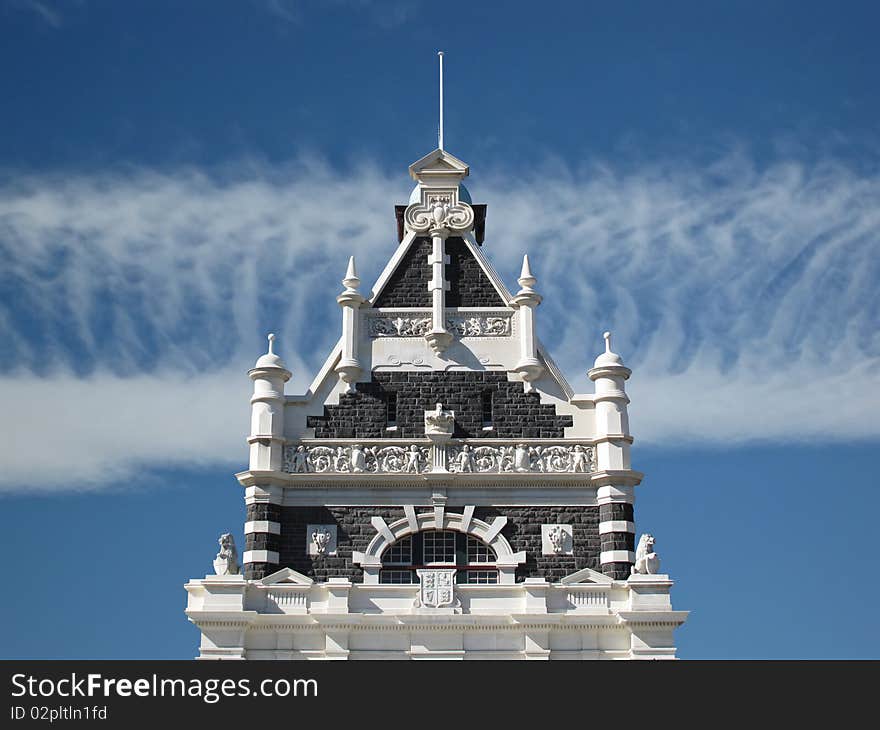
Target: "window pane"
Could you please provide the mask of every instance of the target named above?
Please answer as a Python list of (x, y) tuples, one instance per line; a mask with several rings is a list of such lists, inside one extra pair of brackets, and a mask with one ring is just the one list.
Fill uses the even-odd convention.
[(389, 546), (384, 552), (382, 556), (382, 564), (402, 564), (406, 565), (412, 563), (412, 542), (411, 537), (406, 537)]
[(397, 423), (397, 393), (392, 393), (387, 394), (387, 401), (386, 420), (388, 426), (395, 426)]
[(458, 582), (462, 584), (498, 584), (498, 572), (495, 570), (459, 570), (457, 576)]
[(478, 563), (495, 563), (495, 552), (485, 543), (474, 537), (468, 535), (467, 550), (467, 560), (469, 564)]
[(418, 583), (415, 571), (409, 570), (386, 570), (384, 569), (380, 571), (379, 580), (380, 584), (409, 584)]
[(481, 395), (481, 402), (482, 420), (484, 425), (489, 425), (493, 422), (492, 403), (492, 391), (484, 391)]
[(455, 533), (450, 531), (428, 531), (423, 533), (423, 542), (424, 558), (425, 564), (434, 564), (438, 563), (455, 564)]

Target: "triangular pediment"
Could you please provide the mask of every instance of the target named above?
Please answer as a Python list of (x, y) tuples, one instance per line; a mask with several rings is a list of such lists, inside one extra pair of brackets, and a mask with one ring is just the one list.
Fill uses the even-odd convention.
[(589, 568), (585, 568), (562, 578), (559, 583), (566, 585), (590, 583), (607, 585), (613, 583), (613, 579), (599, 572)]
[(446, 176), (453, 175), (460, 178), (468, 176), (470, 166), (444, 150), (436, 149), (430, 153), (412, 164), (409, 168), (410, 175), (414, 180), (419, 181), (436, 176)]
[(313, 579), (303, 574), (286, 567), (261, 579), (259, 583), (263, 585), (291, 584), (300, 585), (311, 585), (314, 583)]

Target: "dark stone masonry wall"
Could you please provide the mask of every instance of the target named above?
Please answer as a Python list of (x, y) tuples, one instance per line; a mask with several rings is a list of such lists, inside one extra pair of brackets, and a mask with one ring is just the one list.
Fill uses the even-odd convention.
[[(280, 548), (280, 562), (282, 567), (289, 567), (318, 581), (325, 581), (330, 577), (345, 577), (354, 582), (362, 582), (362, 570), (351, 561), (353, 551), (364, 552), (377, 531), (369, 522), (374, 515), (382, 516), (389, 524), (405, 516), (402, 507), (283, 507), (281, 519), (282, 529)], [(337, 555), (312, 558), (306, 554), (306, 529), (309, 524), (337, 524)]]
[(432, 244), (430, 238), (418, 238), (413, 241), (408, 250), (389, 279), (373, 306), (378, 308), (385, 307), (415, 307), (432, 308), (432, 295), (426, 286), (432, 277), (431, 266), (428, 262), (428, 258), (432, 251)]
[[(474, 517), (490, 523), (499, 515), (507, 516), (508, 520), (502, 532), (515, 552), (522, 550), (526, 552), (526, 563), (517, 569), (517, 582), (527, 577), (543, 577), (550, 582), (556, 582), (565, 576), (585, 568), (600, 570), (599, 559), (600, 544), (598, 529), (598, 507), (543, 506), (537, 507), (476, 508)], [(571, 524), (573, 534), (573, 556), (542, 556), (541, 524)]]
[[(504, 302), (461, 237), (452, 237), (447, 239), (445, 247), (449, 262), (445, 267), (445, 277), (450, 286), (445, 298), (447, 307), (504, 307)], [(428, 262), (432, 249), (432, 239), (425, 237), (415, 239), (377, 299), (373, 306), (378, 308), (403, 307), (432, 308), (432, 293), (427, 287), (432, 278), (432, 267)]]
[[(456, 413), (454, 438), (564, 438), (564, 427), (573, 425), (571, 416), (556, 414), (554, 404), (541, 404), (538, 392), (525, 393), (523, 383), (508, 381), (506, 372), (439, 372), (374, 372), (370, 383), (356, 383), (356, 393), (341, 395), (339, 405), (325, 406), (323, 416), (308, 417), (308, 427), (314, 427), (316, 438), (422, 438), (424, 434), (424, 411), (433, 409), (438, 401)], [(397, 393), (397, 431), (387, 432), (386, 398), (389, 392)], [(486, 391), (492, 391), (492, 431), (483, 431), (481, 396)]]
[(281, 511), (282, 507), (280, 505), (264, 503), (251, 504), (246, 506), (246, 521), (267, 521), (280, 522), (281, 516)]
[(446, 293), (445, 302), (447, 307), (502, 307), (506, 305), (476, 259), (469, 251), (464, 240), (459, 237), (447, 239), (445, 248), (450, 260), (445, 269), (445, 275), (450, 287)]
[(610, 563), (602, 566), (602, 572), (613, 579), (618, 580), (625, 580), (630, 577), (632, 566), (628, 563)]
[[(474, 517), (489, 522), (503, 513), (509, 519), (502, 532), (511, 544), (513, 551), (526, 551), (526, 563), (517, 570), (516, 580), (521, 581), (527, 577), (543, 577), (552, 582), (583, 568), (600, 570), (599, 561), (598, 507), (542, 506), (536, 507), (520, 506), (499, 508), (484, 507), (475, 509)], [(373, 515), (382, 516), (389, 524), (405, 516), (401, 507), (283, 507), (281, 513), (280, 564), (312, 577), (317, 581), (325, 581), (330, 577), (345, 577), (355, 582), (362, 582), (362, 570), (351, 562), (352, 551), (364, 552), (377, 531), (369, 522)], [(573, 529), (573, 556), (542, 556), (541, 524), (571, 524)], [(308, 524), (337, 524), (337, 555), (313, 558), (306, 555), (306, 529)], [(462, 506), (448, 506), (447, 511), (460, 513)], [(263, 577), (256, 565), (250, 577)]]
[(634, 521), (634, 509), (633, 504), (625, 503), (611, 503), (599, 506), (599, 516), (600, 522), (613, 521)]

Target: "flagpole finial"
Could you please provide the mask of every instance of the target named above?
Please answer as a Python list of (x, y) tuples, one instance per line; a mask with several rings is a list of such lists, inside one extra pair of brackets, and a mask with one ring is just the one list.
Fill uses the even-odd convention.
[(443, 85), (443, 58), (444, 54), (442, 50), (438, 51), (439, 67), (439, 119), (438, 142), (438, 146), (440, 150), (444, 150), (444, 123), (443, 94), (444, 90)]

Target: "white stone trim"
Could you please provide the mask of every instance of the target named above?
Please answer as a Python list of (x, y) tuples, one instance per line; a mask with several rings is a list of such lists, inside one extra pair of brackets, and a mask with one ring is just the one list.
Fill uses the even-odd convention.
[(621, 550), (610, 550), (600, 552), (600, 564), (617, 563), (635, 563), (635, 554), (633, 551)]
[(488, 531), (483, 538), (487, 543), (491, 543), (507, 523), (508, 519), (506, 516), (501, 515), (496, 517)]
[(244, 527), (244, 534), (260, 533), (281, 534), (281, 525), (279, 522), (271, 521), (246, 521)]
[(288, 567), (284, 567), (260, 580), (258, 584), (266, 586), (279, 584), (285, 581), (295, 585), (303, 585), (308, 586), (314, 583), (313, 579)]
[(371, 519), (371, 525), (387, 540), (389, 544), (395, 542), (396, 539), (394, 533), (389, 528), (383, 517), (379, 516), (373, 516)]
[(277, 484), (265, 484), (263, 485), (255, 484), (245, 486), (245, 499), (246, 505), (259, 504), (281, 504), (284, 496), (284, 486)]
[[(402, 508), (409, 503), (430, 508), (432, 495), (435, 489), (430, 481), (404, 486), (381, 484), (369, 486), (354, 480), (348, 485), (338, 484), (324, 488), (313, 485), (286, 489), (283, 507), (313, 506), (318, 503), (328, 507), (346, 506), (383, 507), (393, 506)], [(501, 489), (502, 485), (494, 484), (486, 488), (447, 486), (447, 504), (459, 505), (464, 504), (492, 507), (548, 506), (593, 507), (597, 505), (594, 488), (577, 485), (570, 487), (555, 485), (546, 487), (532, 483), (513, 489)]]
[(562, 578), (559, 582), (563, 585), (584, 584), (596, 584), (609, 585), (613, 583), (613, 579), (599, 572), (589, 568), (584, 568)]
[(634, 522), (630, 521), (616, 520), (599, 522), (599, 534), (618, 533), (635, 533), (635, 527)]
[(634, 503), (635, 495), (634, 486), (630, 485), (608, 485), (597, 488), (597, 501), (599, 505), (617, 503)]
[(243, 563), (271, 563), (275, 564), (279, 563), (279, 554), (277, 551), (259, 550), (248, 550), (243, 553)]
[(410, 526), (413, 531), (418, 531), (418, 519), (417, 521), (415, 506), (410, 504), (404, 505), (403, 509)]
[(389, 525), (379, 516), (375, 516), (370, 520), (377, 532), (363, 553), (355, 551), (352, 555), (352, 563), (364, 567), (364, 584), (378, 584), (378, 569), (381, 565), (381, 555), (389, 545), (407, 536), (426, 529), (446, 529), (472, 535), (489, 544), (496, 554), (496, 565), (499, 569), (501, 583), (508, 581), (513, 584), (515, 567), (526, 561), (525, 551), (514, 552), (510, 544), (500, 532), (508, 519), (502, 516), (496, 518), (491, 525), (481, 520), (472, 518), (465, 523), (463, 514), (445, 512), (443, 524), (438, 526), (435, 520), (435, 512), (431, 511), (417, 514), (418, 529), (414, 530), (406, 517), (398, 520)]
[(470, 524), (473, 518), (473, 514), (475, 510), (475, 505), (468, 505), (463, 508), (462, 515), (462, 519), (461, 528), (463, 532), (468, 532), (470, 528)]

